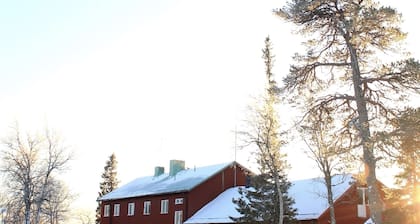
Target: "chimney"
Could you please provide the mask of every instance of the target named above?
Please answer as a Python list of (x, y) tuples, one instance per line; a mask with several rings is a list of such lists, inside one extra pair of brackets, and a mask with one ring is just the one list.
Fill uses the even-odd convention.
[(170, 160), (170, 167), (169, 174), (170, 176), (174, 176), (180, 171), (185, 169), (185, 161), (181, 160)]
[(156, 166), (154, 170), (154, 177), (156, 177), (162, 175), (164, 172), (164, 167)]

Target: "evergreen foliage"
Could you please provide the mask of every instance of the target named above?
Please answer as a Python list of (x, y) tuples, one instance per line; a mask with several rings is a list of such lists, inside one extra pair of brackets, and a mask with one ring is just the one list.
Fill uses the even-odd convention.
[[(98, 194), (98, 199), (117, 188), (119, 183), (118, 179), (117, 178), (117, 161), (116, 157), (114, 153), (112, 153), (112, 154), (106, 162), (106, 164), (104, 167), (104, 171), (101, 176), (102, 177), (102, 181), (100, 184), (100, 190)], [(101, 213), (101, 203), (102, 202), (98, 201), (98, 205), (96, 211), (96, 223), (98, 224), (100, 223)]]
[(396, 130), (387, 136), (394, 143), (396, 143), (397, 151), (396, 162), (401, 171), (395, 176), (395, 184), (400, 188), (387, 191), (387, 203), (391, 209), (388, 209), (385, 213), (385, 219), (386, 223), (397, 223), (414, 224), (420, 222), (420, 214), (417, 212), (420, 211), (420, 127), (420, 108), (408, 108), (395, 122)]
[(273, 76), (272, 71), (274, 56), (272, 53), (272, 45), (268, 36), (265, 41), (265, 47), (262, 51), (266, 70), (266, 76), (268, 83), (266, 90), (266, 94), (263, 99), (261, 107), (255, 107), (255, 117), (248, 122), (251, 130), (243, 133), (248, 144), (252, 144), (256, 146), (257, 150), (255, 154), (259, 168), (260, 174), (255, 176), (251, 177), (251, 190), (241, 191), (242, 198), (233, 201), (237, 204), (237, 209), (242, 216), (239, 218), (232, 218), (235, 222), (252, 223), (258, 222), (263, 223), (292, 223), (296, 212), (292, 207), (293, 201), (287, 194), (290, 184), (285, 173), (287, 166), (284, 154), (280, 152), (283, 142), (280, 138), (278, 115), (276, 111), (276, 106), (278, 102), (278, 88)]
[[(240, 192), (241, 197), (233, 202), (237, 205), (238, 212), (244, 216), (237, 218), (231, 218), (238, 223), (259, 223), (266, 224), (277, 223), (279, 219), (279, 202), (277, 193), (274, 182), (267, 181), (273, 178), (266, 174), (251, 176), (251, 187), (245, 188), (240, 188)], [(286, 194), (283, 194), (283, 198), (284, 216), (283, 223), (289, 224), (298, 222), (295, 218), (297, 211), (293, 208), (294, 200), (290, 197)], [(282, 192), (287, 192), (291, 185), (291, 183), (287, 180), (286, 176), (283, 175), (279, 177), (281, 185)]]

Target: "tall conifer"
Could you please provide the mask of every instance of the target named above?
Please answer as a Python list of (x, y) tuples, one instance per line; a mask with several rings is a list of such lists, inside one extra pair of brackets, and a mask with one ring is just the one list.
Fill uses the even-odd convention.
[[(106, 164), (104, 167), (104, 171), (101, 176), (102, 180), (100, 184), (100, 190), (98, 193), (98, 199), (117, 188), (119, 183), (118, 179), (117, 178), (117, 162), (116, 157), (114, 153), (112, 153), (112, 154), (106, 162)], [(98, 224), (100, 223), (101, 213), (101, 203), (102, 202), (98, 201), (98, 205), (96, 211), (96, 223)]]
[(389, 207), (385, 213), (385, 221), (388, 223), (397, 223), (414, 224), (420, 222), (420, 215), (418, 211), (420, 211), (420, 126), (420, 108), (408, 108), (399, 118), (395, 120), (396, 130), (389, 135), (384, 136), (391, 142), (394, 143), (393, 147), (397, 148), (396, 164), (401, 170), (395, 178), (395, 183), (399, 189), (387, 190), (387, 204)]
[(265, 46), (262, 51), (266, 70), (267, 86), (265, 95), (262, 101), (262, 105), (255, 109), (255, 118), (249, 121), (251, 130), (243, 133), (249, 144), (255, 145), (257, 149), (256, 158), (259, 168), (260, 174), (250, 178), (252, 188), (240, 191), (242, 198), (233, 201), (237, 204), (237, 210), (243, 216), (232, 220), (245, 223), (275, 223), (279, 224), (286, 223), (292, 223), (296, 212), (292, 207), (293, 201), (287, 194), (289, 188), (291, 184), (287, 179), (285, 172), (287, 166), (284, 153), (280, 153), (283, 142), (280, 138), (278, 115), (276, 109), (279, 100), (277, 83), (274, 79), (272, 71), (274, 56), (272, 52), (272, 46), (269, 36), (265, 41)]

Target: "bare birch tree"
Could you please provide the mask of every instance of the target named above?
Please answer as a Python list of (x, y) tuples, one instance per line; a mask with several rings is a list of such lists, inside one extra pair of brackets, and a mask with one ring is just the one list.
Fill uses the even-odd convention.
[(330, 117), (326, 117), (321, 121), (315, 117), (308, 118), (308, 125), (301, 128), (302, 138), (307, 146), (306, 154), (314, 161), (321, 172), (323, 176), (323, 182), (327, 191), (326, 197), (329, 205), (330, 221), (331, 224), (336, 224), (333, 189), (337, 185), (343, 182), (337, 181), (333, 183), (333, 177), (342, 174), (346, 167), (346, 165), (343, 161), (343, 155), (347, 152), (347, 148), (343, 146), (343, 142), (341, 138), (335, 134), (334, 126), (333, 124), (334, 120)]
[(3, 141), (6, 147), (1, 153), (1, 157), (2, 165), (1, 170), (6, 176), (8, 180), (7, 185), (11, 193), (16, 199), (23, 202), (25, 224), (35, 223), (36, 224), (40, 223), (42, 208), (48, 198), (49, 191), (52, 187), (52, 179), (56, 173), (63, 170), (70, 159), (71, 155), (64, 146), (62, 140), (48, 129), (41, 135), (22, 134), (19, 129), (17, 123), (11, 135)]

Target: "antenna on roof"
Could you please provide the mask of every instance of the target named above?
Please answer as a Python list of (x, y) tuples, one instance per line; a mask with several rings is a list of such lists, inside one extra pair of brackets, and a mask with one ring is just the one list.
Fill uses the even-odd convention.
[(237, 183), (237, 176), (236, 178), (237, 174), (236, 166), (237, 148), (237, 126), (235, 123), (235, 133), (234, 148), (234, 164), (235, 162), (234, 167), (234, 187), (236, 187)]
[(236, 163), (237, 155), (237, 126), (235, 123), (235, 132), (234, 147), (234, 160)]

